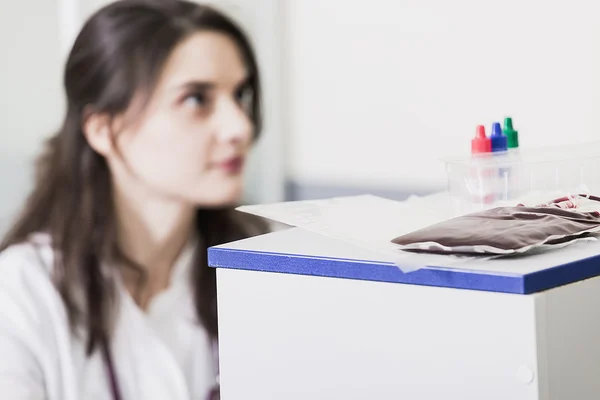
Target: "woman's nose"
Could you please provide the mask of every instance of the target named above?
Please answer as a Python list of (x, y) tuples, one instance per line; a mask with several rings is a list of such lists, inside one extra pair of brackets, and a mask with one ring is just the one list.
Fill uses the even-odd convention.
[(234, 99), (222, 101), (218, 115), (217, 127), (219, 139), (225, 142), (233, 142), (241, 144), (244, 144), (251, 140), (252, 134), (253, 136), (254, 125), (248, 114)]

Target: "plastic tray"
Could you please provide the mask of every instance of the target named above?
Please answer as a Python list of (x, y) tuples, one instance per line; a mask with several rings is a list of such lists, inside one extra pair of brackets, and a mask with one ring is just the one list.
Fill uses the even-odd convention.
[(515, 205), (522, 202), (549, 201), (555, 196), (571, 194), (593, 194), (600, 195), (600, 141), (575, 145), (550, 147), (522, 150), (514, 152), (493, 153), (473, 156), (445, 158), (448, 183), (448, 190), (451, 196), (456, 215), (504, 205)]

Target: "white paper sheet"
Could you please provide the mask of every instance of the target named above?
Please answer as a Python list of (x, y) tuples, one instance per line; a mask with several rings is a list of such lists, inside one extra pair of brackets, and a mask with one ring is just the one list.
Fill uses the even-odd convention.
[[(239, 211), (252, 214), (317, 233), (321, 235), (350, 243), (382, 254), (389, 262), (394, 263), (404, 272), (409, 272), (431, 265), (440, 265), (459, 264), (467, 260), (451, 256), (416, 254), (401, 251), (391, 240), (400, 235), (446, 219), (446, 214), (430, 207), (421, 209), (413, 204), (395, 201), (371, 195), (360, 195), (319, 200), (297, 201), (238, 207)], [(439, 208), (440, 203), (436, 202)]]

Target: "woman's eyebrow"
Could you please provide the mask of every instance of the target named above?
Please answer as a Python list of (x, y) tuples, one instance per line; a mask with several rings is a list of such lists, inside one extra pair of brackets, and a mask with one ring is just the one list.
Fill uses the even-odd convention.
[(244, 87), (249, 85), (251, 81), (251, 77), (249, 76), (245, 76), (243, 79), (239, 80), (237, 84), (233, 87), (237, 90)]
[[(176, 90), (197, 91), (207, 91), (216, 89), (217, 84), (213, 82), (209, 81), (192, 80), (176, 86)], [(251, 78), (250, 76), (246, 76), (240, 80), (233, 86), (234, 90), (238, 90), (250, 84)]]
[(212, 82), (202, 81), (190, 81), (176, 87), (179, 89), (182, 89), (190, 91), (206, 91), (214, 89), (216, 85)]

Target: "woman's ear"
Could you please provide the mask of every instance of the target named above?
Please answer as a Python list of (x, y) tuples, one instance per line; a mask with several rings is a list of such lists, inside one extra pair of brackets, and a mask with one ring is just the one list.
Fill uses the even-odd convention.
[(107, 114), (94, 112), (90, 109), (85, 109), (82, 127), (84, 135), (89, 145), (99, 154), (106, 157), (113, 151), (113, 141), (112, 118)]

